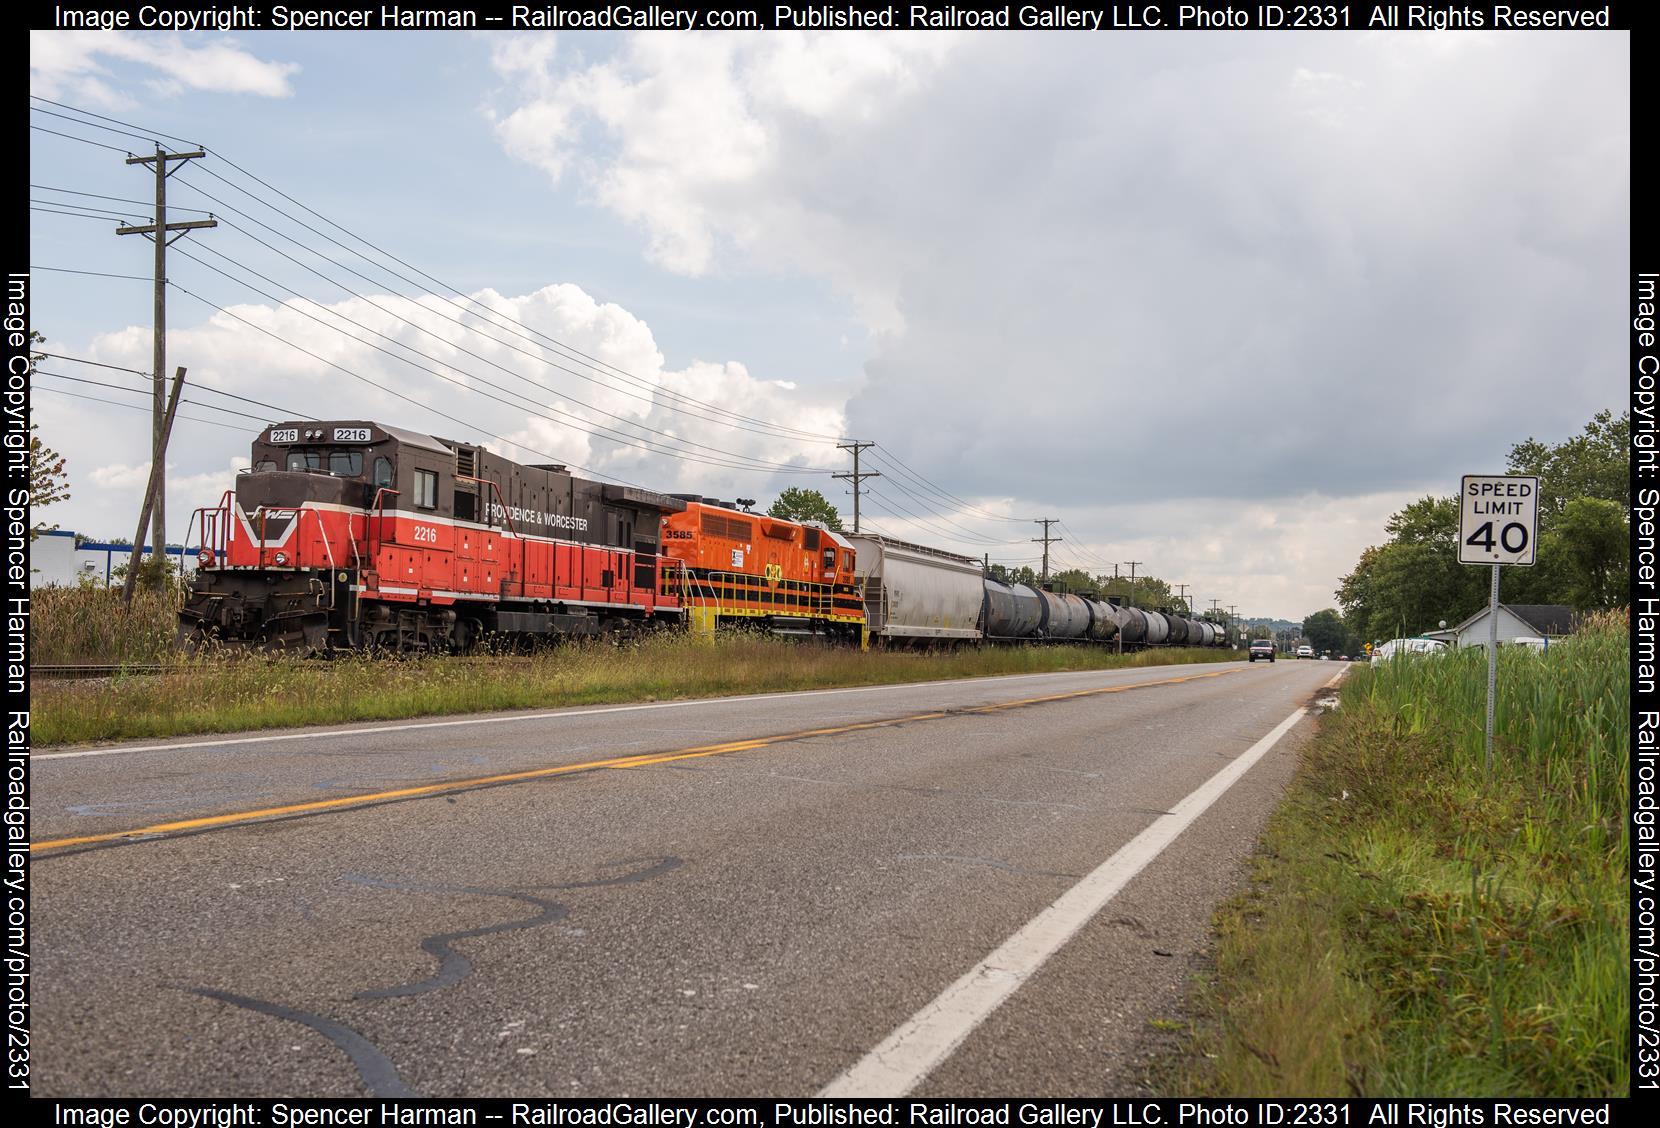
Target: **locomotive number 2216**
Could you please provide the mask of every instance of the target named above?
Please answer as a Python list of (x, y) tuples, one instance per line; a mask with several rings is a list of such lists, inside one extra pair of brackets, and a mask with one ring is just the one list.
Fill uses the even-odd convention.
[(435, 527), (415, 525), (413, 529), (413, 538), (414, 542), (437, 543), (437, 531)]

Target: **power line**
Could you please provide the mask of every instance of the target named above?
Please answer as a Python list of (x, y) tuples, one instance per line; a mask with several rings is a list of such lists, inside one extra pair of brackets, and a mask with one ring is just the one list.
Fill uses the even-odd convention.
[(43, 358), (56, 359), (97, 367), (130, 373), (148, 378), (152, 376), (150, 372), (74, 357), (59, 353), (42, 353)]
[(43, 271), (131, 280), (150, 281), (151, 279), (146, 276), (141, 276), (95, 271), (78, 270), (65, 268), (35, 265), (30, 264), (29, 271)]
[(873, 487), (868, 487), (867, 492), (872, 496), (880, 498), (890, 509), (897, 509), (909, 519), (934, 531), (939, 535), (950, 541), (985, 546), (1004, 546), (1021, 543), (1020, 541), (998, 540), (987, 537), (956, 525), (967, 536), (957, 536), (943, 530), (933, 524), (931, 520), (946, 520), (942, 518), (927, 518), (911, 512)]
[[(809, 474), (824, 472), (814, 468), (797, 468), (775, 463), (753, 464), (762, 460), (736, 462), (701, 457), (684, 451), (662, 447), (647, 440), (624, 434), (553, 407), (539, 404), (522, 395), (400, 342), (357, 321), (310, 299), (298, 296), (337, 318), (427, 360), (448, 368), (503, 395), (494, 395), (434, 368), (428, 367), (379, 345), (347, 332), (183, 250), (179, 254), (245, 287), (277, 305), (358, 343), (464, 390), (507, 406), (616, 444), (691, 462), (753, 472)], [(716, 451), (727, 458), (748, 458), (722, 451)], [(702, 446), (686, 440), (674, 440), (693, 446)], [(218, 251), (218, 257), (236, 262)]]
[[(687, 447), (704, 450), (723, 457), (737, 459), (756, 464), (757, 468), (763, 467), (785, 473), (817, 472), (827, 474), (828, 468), (800, 467), (730, 451), (676, 436), (669, 432), (640, 423), (568, 395), (532, 379), (482, 355), (446, 339), (406, 317), (357, 292), (286, 254), (227, 220), (221, 219), (222, 223), (240, 232), (285, 259), (307, 270), (333, 285), (339, 286), (345, 292), (439, 342), (502, 372), (512, 378), (527, 384), (539, 392), (551, 392), (578, 406), (615, 420), (621, 424), (658, 435), (667, 440)], [(246, 264), (214, 248), (204, 247), (206, 251), (247, 271), (263, 281), (284, 289), (292, 296), (303, 300), (393, 344), (437, 363), (445, 363), (435, 357), (353, 319), (254, 270)], [(536, 363), (550, 364), (528, 353), (522, 353)], [(453, 365), (449, 366), (469, 377), (473, 375)], [(572, 371), (556, 364), (550, 366), (565, 371)], [(210, 264), (201, 263), (214, 270)]]
[(917, 472), (913, 470), (885, 447), (881, 447), (878, 457), (894, 464), (896, 468), (927, 488), (966, 510), (982, 514), (986, 519), (1021, 524), (1025, 523), (1024, 519), (995, 514), (974, 505), (934, 484)]
[(131, 150), (125, 149), (94, 141), (89, 139), (31, 124), (30, 129), (70, 139), (89, 145), (121, 153), (125, 155), (131, 155)]
[[(444, 289), (460, 293), (462, 288), (453, 286), (421, 270), (305, 205), (221, 154), (215, 153), (221, 160), (256, 183), (387, 258), (407, 268)], [(678, 393), (666, 392), (673, 398), (709, 409), (728, 417), (758, 424), (819, 441), (839, 441), (836, 437), (819, 435), (730, 411), (715, 404)], [(654, 386), (619, 367), (585, 353), (550, 336), (530, 328), (511, 318), (506, 318), (509, 322), (598, 367), (602, 367), (633, 383), (656, 390)], [(351, 250), (325, 234), (296, 219), (303, 226), (345, 250)], [(494, 316), (506, 317), (468, 296), (466, 301)], [(255, 199), (250, 193), (208, 169), (203, 170)], [(376, 267), (412, 283), (413, 281), (378, 263)], [(353, 250), (359, 257), (372, 262), (360, 252)], [(286, 214), (273, 207), (280, 214)]]
[[(60, 188), (52, 186), (31, 183), (28, 187), (49, 191), (110, 201), (139, 204), (144, 207), (149, 207), (152, 201), (147, 201)], [(213, 214), (203, 209), (188, 208), (172, 204), (168, 206), (173, 210), (201, 212), (203, 214)]]
[(44, 213), (91, 219), (104, 223), (109, 223), (116, 219), (125, 219), (129, 217), (109, 213), (100, 214), (89, 211), (72, 211), (46, 207), (31, 204), (28, 210)]
[(37, 107), (31, 107), (32, 112), (49, 116), (84, 126), (134, 138), (151, 143), (155, 143), (153, 135), (136, 133), (130, 130), (114, 128)]
[[(101, 387), (134, 394), (148, 394), (148, 389), (140, 389), (53, 372), (36, 368), (33, 374), (89, 385)], [(254, 420), (263, 424), (270, 421), (269, 417), (259, 416), (193, 399), (183, 399), (181, 403), (190, 404), (226, 414), (238, 416)]]
[[(30, 94), (30, 98), (36, 101), (43, 102), (88, 117), (137, 130), (144, 130), (144, 127), (69, 105), (38, 95)], [(146, 139), (160, 137), (186, 144), (196, 145), (195, 143), (172, 135), (152, 130), (145, 130), (144, 135)]]
[[(150, 409), (148, 405), (134, 405), (50, 387), (42, 387), (35, 390), (82, 400), (149, 413)], [(183, 419), (232, 430), (243, 434), (247, 433), (245, 426), (204, 419), (197, 417), (179, 415), (175, 418)]]
[[(192, 389), (198, 392), (205, 392), (237, 400), (266, 408), (292, 418), (316, 421), (316, 417), (292, 411), (292, 410), (202, 384), (195, 384)], [(125, 372), (149, 378), (151, 373), (143, 371), (80, 358), (72, 357), (59, 353), (42, 353), (43, 357)]]
[(210, 308), (357, 380), (408, 404), (470, 431), (495, 439), (504, 444), (540, 457), (563, 463), (585, 474), (620, 484), (645, 489), (649, 487), (571, 462), (557, 455), (532, 447), (456, 417), (368, 378), (249, 321), (245, 318), (194, 293), (175, 282), (169, 282), (174, 288)]
[[(835, 436), (818, 435), (809, 431), (744, 415), (716, 404), (701, 400), (643, 380), (611, 363), (589, 355), (540, 331), (534, 330), (466, 295), (462, 295), (468, 303), (488, 316), (491, 327), (495, 329), (508, 328), (495, 319), (500, 319), (545, 341), (565, 355), (565, 359), (580, 359), (596, 370), (608, 370), (618, 377), (651, 393), (651, 403), (663, 401), (663, 406), (689, 414), (697, 414), (675, 404), (694, 404), (723, 418), (730, 427), (743, 421), (767, 428), (778, 437), (790, 437), (805, 441), (832, 443), (837, 440)], [(320, 213), (215, 150), (214, 155), (243, 176), (385, 258), (406, 268), (444, 289), (459, 291), (459, 287), (454, 287), (425, 272)], [(356, 256), (374, 267), (421, 289), (426, 289), (420, 283), (355, 249), (265, 200), (241, 185), (222, 176), (209, 167), (202, 171), (332, 244)], [(125, 127), (125, 129), (109, 131), (143, 138), (166, 137), (188, 144), (196, 144), (159, 131), (147, 130), (142, 126), (89, 111), (50, 99), (34, 96), (35, 100), (67, 110), (74, 114)], [(79, 118), (65, 118), (93, 128), (108, 128)], [(453, 299), (437, 294), (439, 299), (460, 309), (466, 309)], [(208, 196), (205, 191), (186, 178), (181, 178), (181, 183), (190, 183), (192, 188)], [(73, 139), (92, 144), (99, 143), (65, 134)], [(36, 108), (37, 112), (49, 114), (52, 112)], [(710, 421), (716, 421), (707, 416), (698, 416)], [(623, 391), (613, 385), (612, 391)], [(490, 338), (500, 344), (499, 339)]]
[[(478, 302), (469, 296), (463, 295), (469, 303), (493, 317), (505, 318), (510, 324), (504, 326), (493, 320), (485, 322), (491, 329), (503, 331), (561, 359), (584, 364), (598, 372), (602, 368), (610, 368), (622, 378), (650, 393), (645, 395), (536, 356), (457, 318), (446, 317), (469, 333), (475, 333), (497, 345), (513, 349), (544, 365), (565, 372), (615, 393), (707, 421), (771, 436), (828, 444), (835, 441), (832, 437), (816, 436), (809, 432), (752, 418), (645, 381), (607, 362), (596, 359), (537, 330), (532, 329), (500, 312)], [(203, 172), (214, 177), (288, 220), (404, 283), (415, 287), (473, 318), (479, 315), (446, 295), (430, 293), (415, 280), (373, 260), (255, 195), (244, 188), (205, 167)], [(181, 182), (230, 213), (237, 215), (301, 248), (336, 267), (372, 285), (380, 286), (385, 284), (323, 253), (288, 234), (244, 212), (206, 190), (189, 178), (181, 178)], [(238, 226), (244, 235), (270, 250), (348, 292), (367, 300), (339, 282), (289, 256)], [(726, 418), (705, 415), (676, 404), (675, 400), (695, 404)], [(754, 423), (769, 429), (763, 432), (745, 424)], [(379, 252), (402, 264), (400, 259), (376, 248)], [(411, 300), (391, 286), (396, 296)], [(542, 344), (532, 338), (540, 338), (550, 344)], [(305, 211), (312, 210), (294, 200)], [(432, 281), (444, 286), (439, 280), (426, 276)], [(424, 274), (418, 268), (410, 267), (418, 274)], [(514, 332), (515, 326), (527, 332)]]

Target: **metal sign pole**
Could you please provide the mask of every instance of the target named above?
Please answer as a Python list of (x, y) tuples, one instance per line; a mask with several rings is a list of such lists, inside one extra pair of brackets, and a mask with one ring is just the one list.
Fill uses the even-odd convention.
[(1489, 644), (1485, 746), (1485, 775), (1490, 778), (1493, 764), (1493, 744), (1495, 724), (1496, 674), (1497, 662), (1497, 617), (1499, 606), (1500, 565), (1493, 564), (1489, 613)]

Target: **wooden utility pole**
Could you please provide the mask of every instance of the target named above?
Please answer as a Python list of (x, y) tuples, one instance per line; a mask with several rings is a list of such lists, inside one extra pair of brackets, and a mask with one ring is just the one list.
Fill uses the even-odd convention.
[(838, 448), (851, 451), (853, 459), (853, 471), (849, 474), (834, 474), (832, 478), (850, 480), (853, 487), (853, 533), (860, 533), (860, 482), (865, 478), (881, 476), (880, 472), (859, 472), (859, 457), (861, 451), (877, 444), (870, 442), (853, 441), (845, 444), (837, 444)]
[[(166, 218), (166, 182), (169, 174), (167, 163), (205, 157), (204, 151), (168, 153), (158, 145), (154, 156), (127, 157), (127, 165), (150, 163), (155, 164), (155, 222), (150, 225), (117, 227), (117, 235), (141, 234), (149, 236), (154, 244), (154, 294), (152, 467), (165, 464), (164, 417), (165, 412), (166, 368), (166, 249), (172, 241), (166, 237), (168, 232), (179, 231), (178, 239), (190, 230), (218, 226), (213, 218), (169, 224)], [(157, 551), (165, 553), (165, 474), (155, 491), (151, 540)], [(142, 543), (145, 534), (142, 528), (134, 544)]]
[(1049, 547), (1051, 543), (1062, 543), (1062, 538), (1050, 534), (1050, 526), (1059, 523), (1059, 519), (1034, 519), (1034, 523), (1044, 525), (1044, 535), (1039, 538), (1032, 538), (1033, 543), (1043, 543), (1042, 570), (1040, 583), (1045, 584), (1049, 581)]
[(1131, 606), (1135, 606), (1135, 570), (1138, 565), (1145, 562), (1132, 561), (1125, 562), (1130, 569), (1129, 584), (1130, 582), (1130, 602)]
[[(123, 604), (129, 609), (137, 581), (142, 553), (146, 526), (152, 520), (152, 509), (159, 496), (165, 474), (163, 462), (159, 458), (152, 461), (123, 590)], [(163, 414), (162, 429), (158, 436), (157, 448), (164, 452), (178, 403), (186, 370), (181, 366), (177, 371)], [(153, 545), (153, 552), (161, 555), (165, 575), (166, 542)]]

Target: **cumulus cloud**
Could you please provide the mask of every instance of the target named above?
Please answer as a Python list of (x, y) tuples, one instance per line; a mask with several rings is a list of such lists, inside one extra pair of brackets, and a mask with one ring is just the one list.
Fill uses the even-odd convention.
[[(520, 463), (555, 462), (666, 491), (769, 498), (786, 484), (799, 484), (803, 467), (827, 465), (844, 422), (840, 403), (752, 376), (741, 362), (700, 362), (669, 369), (646, 323), (615, 304), (600, 302), (575, 285), (559, 284), (516, 296), (485, 290), (464, 299), (429, 294), (413, 299), (377, 293), (323, 306), (234, 305), (198, 324), (179, 324), (169, 335), (172, 355), (189, 359), (188, 383), (168, 461), (169, 527), (181, 536), (191, 508), (217, 501), (262, 425), (292, 419), (371, 419), (487, 446)], [(148, 394), (142, 378), (131, 377), (132, 395), (98, 394), (143, 410), (123, 412), (55, 394), (37, 395), (33, 408), (46, 440), (67, 457), (74, 497), (54, 519), (94, 536), (128, 535), (148, 473)], [(150, 332), (136, 325), (80, 343), (64, 342), (62, 353), (138, 370), (150, 361)], [(42, 378), (37, 389), (83, 391), (83, 387)], [(788, 420), (790, 430), (762, 427), (746, 419)]]
[[(1132, 513), (1158, 514), (1165, 540), (1102, 539), (1108, 559), (1156, 552), (1160, 575), (1209, 567), (1202, 543), (1265, 553), (1259, 590), (1302, 591), (1284, 611), (1317, 609), (1389, 511), (1423, 492), (1444, 490), (1530, 433), (1566, 435), (1622, 396), (1622, 351), (1606, 312), (1623, 307), (1629, 221), (1629, 55), (1619, 38), (1455, 36), (838, 36), (633, 36), (605, 59), (501, 46), (498, 137), (509, 154), (584, 185), (595, 202), (645, 230), (647, 257), (671, 270), (802, 274), (831, 283), (875, 336), (862, 387), (846, 407), (851, 432), (887, 441), (921, 472), (971, 500), (1013, 496), (1019, 513), (1093, 512), (1096, 530), (1122, 530)], [(1341, 515), (1364, 512), (1370, 531), (1327, 559), (1301, 558), (1289, 531), (1254, 529), (1252, 513)], [(1313, 520), (1290, 531), (1335, 544)]]
[(881, 132), (894, 110), (924, 89), (958, 42), (950, 35), (860, 37), (841, 34), (772, 32), (763, 35), (637, 36), (626, 38), (615, 56), (592, 63), (575, 56), (564, 68), (548, 37), (503, 39), (493, 47), (492, 61), (505, 86), (495, 128), (505, 151), (559, 179), (574, 171), (597, 201), (645, 230), (652, 260), (680, 274), (703, 275), (730, 258), (735, 265), (822, 273), (843, 289), (876, 328), (895, 329), (903, 322), (892, 275), (906, 264), (890, 259), (888, 271), (871, 271), (870, 258), (883, 256), (884, 244), (864, 214), (884, 171), (874, 167), (865, 190), (848, 199), (834, 191), (856, 149)]
[[(243, 48), (235, 38), (189, 39), (177, 34), (150, 32), (32, 30), (30, 34), (30, 81), (33, 94), (115, 109), (131, 104), (130, 84), (137, 82), (158, 93), (169, 94), (186, 89), (286, 98), (294, 93), (288, 79), (300, 69), (298, 64), (263, 60)], [(118, 77), (111, 64), (136, 64)]]

